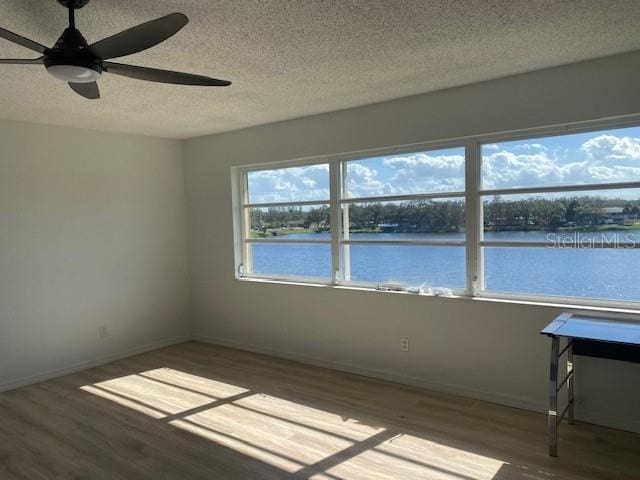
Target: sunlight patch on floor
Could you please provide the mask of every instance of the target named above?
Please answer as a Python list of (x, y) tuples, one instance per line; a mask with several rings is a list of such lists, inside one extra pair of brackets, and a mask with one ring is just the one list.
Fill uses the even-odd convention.
[(167, 415), (166, 413), (142, 404), (138, 402), (125, 397), (120, 396), (92, 385), (87, 385), (79, 388), (84, 391), (113, 402), (117, 404), (157, 419), (163, 418)]
[(167, 383), (180, 388), (217, 398), (223, 398), (245, 392), (247, 389), (223, 382), (214, 380), (185, 372), (169, 368), (160, 368), (137, 374), (143, 377)]
[(380, 431), (381, 427), (372, 425), (350, 418), (346, 418), (338, 414), (318, 409), (269, 395), (259, 394), (236, 401), (234, 405), (248, 412), (254, 412), (270, 418), (279, 419), (301, 427), (305, 430), (312, 433), (317, 431), (329, 433), (334, 438), (340, 438), (350, 441), (358, 441), (363, 440)]
[[(457, 480), (491, 480), (504, 465), (504, 462), (447, 446), (425, 439), (406, 434), (400, 434), (367, 449), (325, 471), (330, 475), (347, 478), (351, 480), (386, 478), (411, 479), (418, 478)], [(311, 477), (315, 480), (325, 478), (320, 475)]]
[[(285, 471), (292, 473), (298, 470), (304, 466), (302, 462), (296, 458), (289, 456), (279, 445), (267, 447), (265, 442), (260, 439), (251, 438), (246, 432), (240, 431), (238, 435), (219, 432), (210, 427), (206, 426), (186, 420), (173, 420), (171, 425), (231, 449)], [(249, 440), (245, 439), (249, 436)]]
[(143, 406), (170, 414), (177, 414), (189, 409), (201, 406), (211, 402), (213, 398), (165, 383), (158, 382), (140, 375), (135, 374), (94, 384), (93, 387), (111, 395), (115, 395), (121, 398), (137, 402)]
[(396, 478), (417, 479), (492, 480), (505, 464), (501, 461), (388, 428), (273, 396), (251, 391), (238, 386), (167, 368), (161, 368), (83, 386), (81, 390), (131, 409), (190, 433), (224, 446), (301, 478), (320, 480), (362, 479), (370, 480)]
[[(333, 435), (329, 431), (313, 430), (301, 424), (305, 419), (302, 414), (291, 417), (296, 423), (283, 419), (276, 418), (232, 405), (224, 405), (220, 407), (205, 411), (189, 416), (184, 419), (191, 426), (196, 426), (209, 432), (231, 438), (240, 440), (246, 444), (257, 446), (262, 450), (270, 452), (276, 452), (280, 458), (294, 460), (298, 467), (304, 465), (312, 464), (332, 455), (353, 444), (353, 442)], [(262, 396), (252, 398), (267, 399)], [(225, 441), (221, 442), (226, 445)]]

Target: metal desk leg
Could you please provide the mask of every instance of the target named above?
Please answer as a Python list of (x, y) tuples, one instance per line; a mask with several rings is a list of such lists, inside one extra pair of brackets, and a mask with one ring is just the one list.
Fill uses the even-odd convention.
[(574, 425), (574, 404), (575, 406), (574, 397), (574, 370), (573, 347), (573, 340), (569, 339), (569, 343), (567, 349), (567, 374), (568, 378), (567, 383), (568, 400), (569, 404), (568, 411), (568, 420), (570, 425)]
[(548, 434), (549, 436), (549, 455), (552, 456), (557, 457), (557, 428), (558, 430), (557, 417), (558, 413), (557, 408), (558, 401), (557, 394), (558, 374), (559, 352), (559, 337), (553, 336), (552, 340), (550, 361), (549, 392)]

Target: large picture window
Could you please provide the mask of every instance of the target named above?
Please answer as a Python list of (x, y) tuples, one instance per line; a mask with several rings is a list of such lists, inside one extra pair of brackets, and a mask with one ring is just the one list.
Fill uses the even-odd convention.
[(470, 138), (456, 144), (371, 155), (321, 159), (316, 162), (291, 162), (271, 167), (239, 168), (234, 170), (237, 184), (236, 263), (240, 277), (279, 279), (451, 295), (557, 299), (571, 303), (593, 303), (640, 302), (640, 278), (635, 273), (640, 265), (640, 126), (589, 130), (514, 140), (514, 136)]

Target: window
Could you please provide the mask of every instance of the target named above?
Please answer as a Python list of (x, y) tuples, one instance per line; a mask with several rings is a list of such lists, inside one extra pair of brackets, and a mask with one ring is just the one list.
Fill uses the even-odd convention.
[(636, 273), (640, 265), (640, 210), (640, 127), (628, 128), (506, 142), (483, 144), (481, 148), (482, 165), (483, 253), (484, 291), (589, 299), (640, 301), (640, 279)]
[(242, 275), (249, 276), (275, 278), (306, 278), (325, 282), (331, 280), (331, 235), (329, 207), (330, 199), (330, 188), (329, 163), (265, 170), (248, 171), (245, 175), (243, 191), (243, 232), (244, 238)]
[(432, 147), (361, 157), (326, 158), (314, 163), (289, 163), (282, 166), (235, 169), (238, 187), (237, 248), (236, 262), (240, 276), (273, 279), (292, 279), (314, 283), (339, 284), (445, 294), (554, 299), (580, 303), (640, 302), (640, 279), (635, 273), (640, 265), (640, 127), (628, 127), (513, 140), (514, 136), (470, 138), (457, 145)]
[(341, 228), (340, 244), (342, 264), (340, 281), (378, 285), (384, 288), (402, 288), (411, 287), (425, 291), (442, 288), (461, 290), (465, 289), (465, 147), (417, 152), (342, 162), (340, 198)]

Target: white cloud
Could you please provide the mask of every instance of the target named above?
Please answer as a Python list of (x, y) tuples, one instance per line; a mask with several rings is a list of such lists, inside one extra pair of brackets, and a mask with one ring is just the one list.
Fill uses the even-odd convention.
[(511, 147), (511, 149), (516, 150), (523, 150), (527, 151), (540, 150), (546, 151), (547, 149), (548, 148), (543, 145), (538, 143), (526, 143), (522, 144), (519, 144)]
[(557, 184), (568, 174), (567, 166), (559, 165), (545, 153), (525, 154), (519, 154), (504, 150), (483, 156), (483, 182), (485, 188), (494, 188), (537, 185), (544, 184)]
[(619, 137), (611, 135), (601, 135), (589, 140), (582, 145), (581, 150), (585, 152), (589, 158), (597, 161), (610, 160), (640, 160), (640, 138), (624, 137)]
[(464, 191), (464, 168), (465, 160), (463, 155), (446, 155), (432, 156), (421, 153), (403, 157), (394, 157), (384, 160), (383, 164), (396, 172), (388, 181), (404, 194), (415, 193), (451, 191)]
[(397, 156), (386, 158), (382, 161), (382, 167), (386, 170), (382, 176), (377, 170), (366, 165), (362, 162), (356, 162), (350, 163), (348, 168), (349, 182), (349, 196), (354, 197), (361, 197), (447, 191), (464, 191), (464, 157), (460, 155), (434, 156), (420, 153), (406, 156)]
[(483, 180), (485, 188), (498, 188), (597, 183), (613, 183), (640, 179), (640, 139), (627, 137), (618, 137), (610, 135), (601, 135), (585, 142), (580, 149), (588, 157), (584, 160), (567, 163), (562, 163), (555, 154), (550, 156), (546, 149), (540, 149), (538, 144), (531, 144), (532, 148), (521, 148), (521, 150), (539, 149), (534, 153), (520, 153), (504, 150), (483, 156)]
[(329, 166), (325, 164), (249, 172), (249, 186), (250, 202), (279, 202), (329, 199)]
[(450, 155), (430, 156), (422, 153), (404, 157), (394, 157), (383, 160), (384, 165), (397, 170), (409, 169), (407, 170), (426, 171), (432, 173), (435, 171), (444, 171), (455, 174), (459, 174), (461, 169), (464, 164), (464, 157), (461, 155)]
[(348, 182), (349, 196), (354, 197), (360, 197), (380, 195), (391, 195), (396, 194), (395, 188), (389, 184), (377, 179), (378, 171), (360, 163), (353, 162), (348, 164)]

